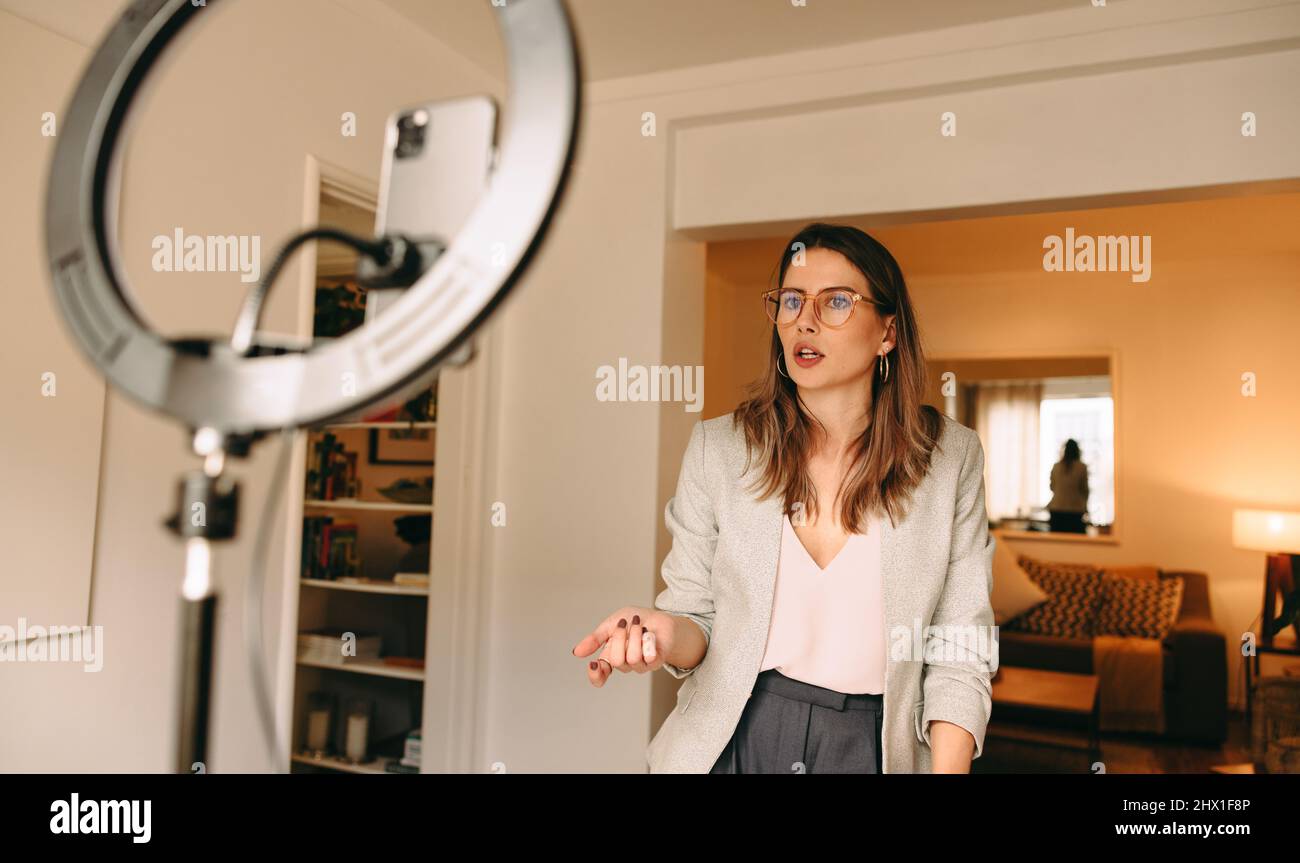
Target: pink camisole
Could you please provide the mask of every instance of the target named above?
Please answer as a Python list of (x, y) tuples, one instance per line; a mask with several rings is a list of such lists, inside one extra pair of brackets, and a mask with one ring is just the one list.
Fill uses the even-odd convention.
[(767, 643), (760, 671), (774, 668), (787, 677), (847, 694), (884, 693), (886, 648), (881, 571), (881, 523), (875, 515), (869, 520), (867, 534), (853, 534), (825, 570), (820, 569), (802, 544), (787, 515), (783, 521), (779, 563)]

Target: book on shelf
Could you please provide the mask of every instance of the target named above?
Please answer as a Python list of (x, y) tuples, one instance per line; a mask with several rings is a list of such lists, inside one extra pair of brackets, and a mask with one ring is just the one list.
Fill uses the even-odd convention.
[[(323, 628), (298, 633), (297, 654), (299, 660), (340, 664), (356, 661), (372, 661), (379, 660), (382, 646), (382, 638), (378, 633), (360, 632), (338, 628)], [(348, 654), (344, 653), (344, 643), (350, 636), (355, 639)]]
[(325, 537), (322, 541), (322, 555), (320, 563), (326, 578), (333, 580), (339, 577), (348, 576), (355, 574), (357, 527), (356, 523), (340, 523), (336, 522), (325, 527)]
[(393, 580), (394, 584), (398, 585), (416, 587), (428, 587), (430, 578), (429, 573), (413, 573), (399, 572), (394, 575)]
[(420, 764), (422, 733), (421, 729), (417, 728), (411, 730), (407, 735), (404, 742), (404, 753), (400, 760), (401, 764), (418, 768)]
[(357, 575), (360, 569), (360, 561), (357, 549), (358, 535), (358, 526), (354, 521), (336, 519), (334, 515), (304, 516), (303, 523), (300, 576), (305, 579), (330, 580)]
[(361, 493), (361, 483), (358, 472), (358, 452), (346, 450), (341, 440), (331, 432), (327, 431), (314, 444), (309, 468), (307, 474), (307, 486), (305, 490), (307, 497), (317, 500), (358, 499)]
[(403, 404), (381, 407), (363, 416), (363, 422), (428, 422), (437, 420), (438, 381), (436, 377), (430, 387)]
[(383, 658), (384, 664), (397, 667), (403, 667), (415, 669), (423, 669), (425, 664), (424, 656), (407, 656), (391, 655)]

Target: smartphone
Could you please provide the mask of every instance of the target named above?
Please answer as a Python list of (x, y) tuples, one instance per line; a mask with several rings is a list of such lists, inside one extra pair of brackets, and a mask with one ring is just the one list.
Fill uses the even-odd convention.
[[(387, 118), (375, 228), (376, 237), (390, 232), (401, 233), (416, 240), (425, 256), (426, 269), (453, 240), (483, 196), (498, 155), (498, 106), (493, 98), (483, 95), (420, 104), (394, 112)], [(423, 391), (438, 378), (436, 368), (377, 405), (371, 405), (355, 416), (363, 421), (381, 414)], [(389, 308), (409, 285), (375, 286), (367, 288), (365, 319), (368, 323)], [(475, 356), (475, 340), (471, 335), (438, 366), (462, 366)], [(358, 260), (358, 275), (363, 283), (375, 280), (375, 268), (368, 258)]]
[[(426, 103), (394, 112), (387, 120), (375, 230), (377, 237), (387, 233), (401, 233), (416, 239), (426, 253), (426, 265), (455, 238), (484, 193), (497, 157), (498, 109), (493, 97), (481, 95)], [(367, 293), (366, 321), (382, 313), (407, 286), (371, 288)]]

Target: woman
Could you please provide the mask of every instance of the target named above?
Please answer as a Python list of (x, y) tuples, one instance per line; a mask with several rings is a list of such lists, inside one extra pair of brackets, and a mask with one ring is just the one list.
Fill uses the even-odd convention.
[(613, 612), (572, 650), (578, 656), (600, 655), (587, 664), (590, 683), (602, 687), (613, 671), (645, 673), (661, 667), (681, 679), (676, 706), (646, 749), (651, 772), (967, 772), (982, 750), (997, 651), (990, 599), (992, 546), (984, 504), (983, 449), (976, 434), (923, 404), (925, 365), (915, 318), (901, 271), (890, 253), (873, 238), (852, 227), (813, 223), (786, 244), (775, 290), (763, 294), (772, 325), (768, 371), (734, 413), (695, 423), (665, 520), (674, 540), (661, 572), (667, 586), (651, 608), (625, 607)]
[(1053, 495), (1047, 506), (1049, 513), (1049, 531), (1085, 533), (1086, 529), (1083, 521), (1089, 494), (1087, 466), (1081, 460), (1080, 448), (1076, 440), (1071, 438), (1064, 443), (1062, 458), (1052, 468), (1049, 482)]

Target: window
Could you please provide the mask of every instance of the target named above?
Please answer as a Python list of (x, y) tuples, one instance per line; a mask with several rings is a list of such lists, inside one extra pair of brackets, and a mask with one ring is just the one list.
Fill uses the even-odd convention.
[(1114, 520), (1113, 401), (1110, 395), (1072, 395), (1045, 392), (1040, 404), (1039, 445), (1040, 470), (1039, 506), (1044, 507), (1051, 498), (1050, 477), (1053, 465), (1060, 460), (1064, 443), (1073, 438), (1080, 446), (1081, 458), (1088, 470), (1089, 494), (1087, 504), (1090, 523), (1109, 526)]

